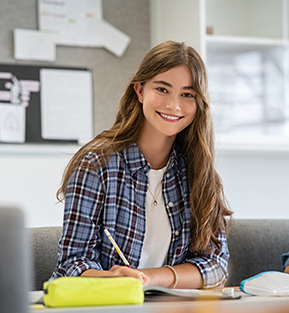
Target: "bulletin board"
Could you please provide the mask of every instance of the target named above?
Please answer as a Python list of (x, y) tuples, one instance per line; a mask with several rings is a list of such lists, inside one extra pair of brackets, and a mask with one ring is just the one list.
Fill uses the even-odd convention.
[(57, 67), (5, 64), (0, 64), (0, 143), (82, 143), (91, 139), (93, 135), (93, 91), (92, 70), (87, 68)]
[[(100, 133), (113, 125), (118, 109), (119, 101), (123, 93), (125, 87), (125, 83), (135, 70), (140, 61), (151, 47), (150, 28), (150, 0), (103, 0), (103, 18), (112, 25), (126, 34), (131, 38), (131, 42), (122, 57), (117, 56), (106, 49), (102, 48), (64, 46), (60, 45), (56, 47), (56, 60), (53, 62), (16, 60), (14, 56), (14, 32), (16, 28), (23, 28), (35, 31), (39, 29), (38, 18), (38, 8), (36, 0), (1, 0), (0, 19), (0, 27), (1, 31), (0, 42), (0, 64), (29, 65), (36, 65), (75, 68), (92, 68), (93, 80), (93, 93), (94, 97), (93, 102), (94, 134)], [(38, 95), (31, 93), (31, 98)], [(40, 137), (40, 142), (44, 142)]]

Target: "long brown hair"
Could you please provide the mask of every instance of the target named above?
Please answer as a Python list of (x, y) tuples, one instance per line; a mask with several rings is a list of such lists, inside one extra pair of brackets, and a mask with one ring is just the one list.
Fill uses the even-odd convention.
[(72, 158), (64, 171), (62, 183), (57, 193), (58, 200), (63, 201), (68, 181), (73, 172), (87, 153), (97, 150), (102, 157), (101, 162), (95, 166), (102, 166), (113, 152), (119, 152), (138, 140), (144, 120), (142, 108), (133, 85), (138, 82), (144, 84), (158, 74), (165, 72), (174, 67), (186, 64), (191, 71), (193, 80), (193, 87), (196, 93), (197, 109), (194, 121), (185, 129), (177, 135), (176, 142), (182, 150), (186, 160), (188, 180), (190, 188), (190, 205), (192, 214), (190, 227), (191, 247), (195, 252), (202, 253), (211, 251), (214, 245), (220, 248), (221, 244), (217, 237), (219, 233), (227, 228), (226, 216), (232, 215), (226, 204), (223, 192), (223, 187), (219, 176), (214, 167), (214, 148), (213, 131), (208, 94), (208, 86), (206, 70), (203, 62), (196, 50), (186, 44), (172, 41), (168, 41), (160, 44), (151, 49), (144, 58), (137, 71), (130, 81), (123, 96), (120, 101), (120, 105), (115, 122), (111, 128), (98, 135), (79, 150)]

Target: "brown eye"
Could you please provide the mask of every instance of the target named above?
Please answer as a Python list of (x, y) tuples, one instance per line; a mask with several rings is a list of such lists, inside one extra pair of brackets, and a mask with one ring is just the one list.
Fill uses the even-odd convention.
[(164, 93), (168, 93), (167, 89), (160, 87), (158, 87), (157, 90)]
[(190, 93), (186, 93), (182, 94), (182, 97), (191, 98), (195, 98), (195, 95), (194, 95)]

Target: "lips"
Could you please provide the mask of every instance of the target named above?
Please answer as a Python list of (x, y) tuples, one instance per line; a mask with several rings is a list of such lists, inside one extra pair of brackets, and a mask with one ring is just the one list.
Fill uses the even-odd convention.
[(176, 121), (181, 119), (184, 117), (180, 116), (170, 115), (158, 112), (157, 112), (159, 115), (165, 119), (171, 120), (172, 121)]

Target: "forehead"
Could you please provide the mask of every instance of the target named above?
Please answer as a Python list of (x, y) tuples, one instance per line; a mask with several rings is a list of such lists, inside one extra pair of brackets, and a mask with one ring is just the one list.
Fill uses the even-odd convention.
[(151, 83), (164, 81), (177, 86), (179, 85), (182, 86), (192, 86), (193, 84), (193, 80), (191, 71), (188, 66), (184, 65), (180, 66), (174, 67), (165, 72), (158, 74), (155, 76), (149, 81), (153, 82)]

